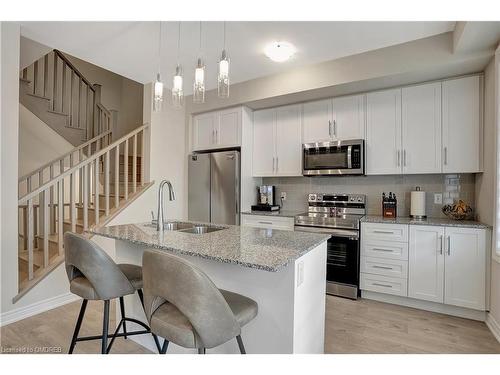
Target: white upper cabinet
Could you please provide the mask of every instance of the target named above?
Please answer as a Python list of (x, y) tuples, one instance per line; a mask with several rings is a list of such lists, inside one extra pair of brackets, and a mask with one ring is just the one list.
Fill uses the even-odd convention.
[(325, 100), (303, 103), (303, 114), (302, 118), (303, 124), (303, 139), (304, 143), (329, 141), (333, 138), (332, 129), (332, 100), (330, 99)]
[(301, 109), (301, 105), (293, 105), (271, 109), (254, 111), (253, 149), (253, 177), (278, 176), (302, 176), (301, 153), (302, 144)]
[(334, 98), (333, 101), (333, 138), (341, 140), (348, 139), (365, 139), (365, 109), (364, 107), (365, 95), (356, 95)]
[(449, 80), (443, 82), (443, 96), (442, 100), (443, 120), (443, 173), (469, 173), (480, 172), (482, 167), (482, 157), (481, 140), (482, 132), (480, 118), (480, 97), (481, 79), (478, 75), (464, 78)]
[(278, 108), (276, 112), (276, 157), (275, 174), (281, 176), (302, 176), (302, 162), (301, 123), (301, 111), (300, 104)]
[(446, 230), (446, 241), (445, 248), (446, 252), (445, 261), (445, 284), (444, 303), (474, 309), (481, 310), (485, 310), (486, 256), (486, 230), (482, 229), (460, 228), (448, 227)]
[(253, 151), (252, 155), (253, 159), (253, 176), (270, 176), (274, 175), (275, 167), (275, 109), (265, 109), (265, 110), (254, 111), (253, 140)]
[(441, 173), (441, 82), (426, 84), (402, 88), (402, 157), (403, 173), (408, 174)]
[(398, 174), (402, 172), (401, 137), (401, 89), (388, 90), (370, 93), (366, 95), (366, 138), (365, 142), (366, 164), (366, 174), (371, 175), (377, 175)]
[(196, 115), (193, 118), (193, 150), (205, 150), (222, 148), (235, 147), (241, 146), (241, 133), (242, 107)]
[(431, 226), (410, 225), (409, 240), (409, 270), (408, 293), (408, 297), (435, 302), (443, 303), (444, 291), (444, 237), (445, 227)]

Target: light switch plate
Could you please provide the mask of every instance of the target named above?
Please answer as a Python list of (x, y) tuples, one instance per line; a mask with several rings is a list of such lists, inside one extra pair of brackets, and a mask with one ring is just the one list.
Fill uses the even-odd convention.
[(285, 192), (281, 192), (281, 200), (286, 201), (287, 197), (287, 193)]
[(443, 200), (443, 196), (442, 193), (435, 193), (434, 196), (434, 204), (442, 204)]

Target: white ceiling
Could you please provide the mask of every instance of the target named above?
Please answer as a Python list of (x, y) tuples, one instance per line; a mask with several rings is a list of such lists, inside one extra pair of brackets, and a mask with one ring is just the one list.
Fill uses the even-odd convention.
[[(227, 22), (227, 48), (231, 61), (231, 83), (240, 82), (276, 73), (290, 68), (334, 59), (430, 36), (453, 30), (455, 22)], [(158, 50), (159, 22), (21, 22), (22, 35), (142, 83), (154, 81), (158, 67)], [(202, 54), (207, 67), (207, 90), (216, 87), (217, 64), (223, 44), (223, 22), (202, 22)], [(184, 70), (186, 95), (190, 93), (199, 46), (199, 22), (182, 22), (180, 61)], [(177, 36), (178, 22), (162, 22), (162, 54), (161, 73), (166, 86), (170, 88), (177, 57)], [(275, 63), (264, 56), (263, 50), (266, 43), (276, 40), (285, 40), (294, 44), (298, 52), (292, 59), (284, 63)]]

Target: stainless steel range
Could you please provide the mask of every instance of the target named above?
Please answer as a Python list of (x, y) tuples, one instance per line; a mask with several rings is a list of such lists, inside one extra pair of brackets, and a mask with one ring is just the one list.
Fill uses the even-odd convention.
[(327, 243), (327, 293), (357, 300), (359, 287), (359, 255), (360, 247), (359, 243), (360, 231), (359, 221), (366, 213), (366, 196), (357, 194), (308, 194), (308, 212), (295, 216), (295, 231), (302, 231), (332, 234)]

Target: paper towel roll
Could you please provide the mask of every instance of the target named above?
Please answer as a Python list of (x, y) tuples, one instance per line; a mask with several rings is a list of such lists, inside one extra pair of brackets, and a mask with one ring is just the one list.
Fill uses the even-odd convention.
[(424, 218), (426, 217), (425, 208), (425, 192), (421, 191), (417, 188), (417, 191), (411, 191), (411, 204), (410, 215), (411, 217), (420, 218)]

